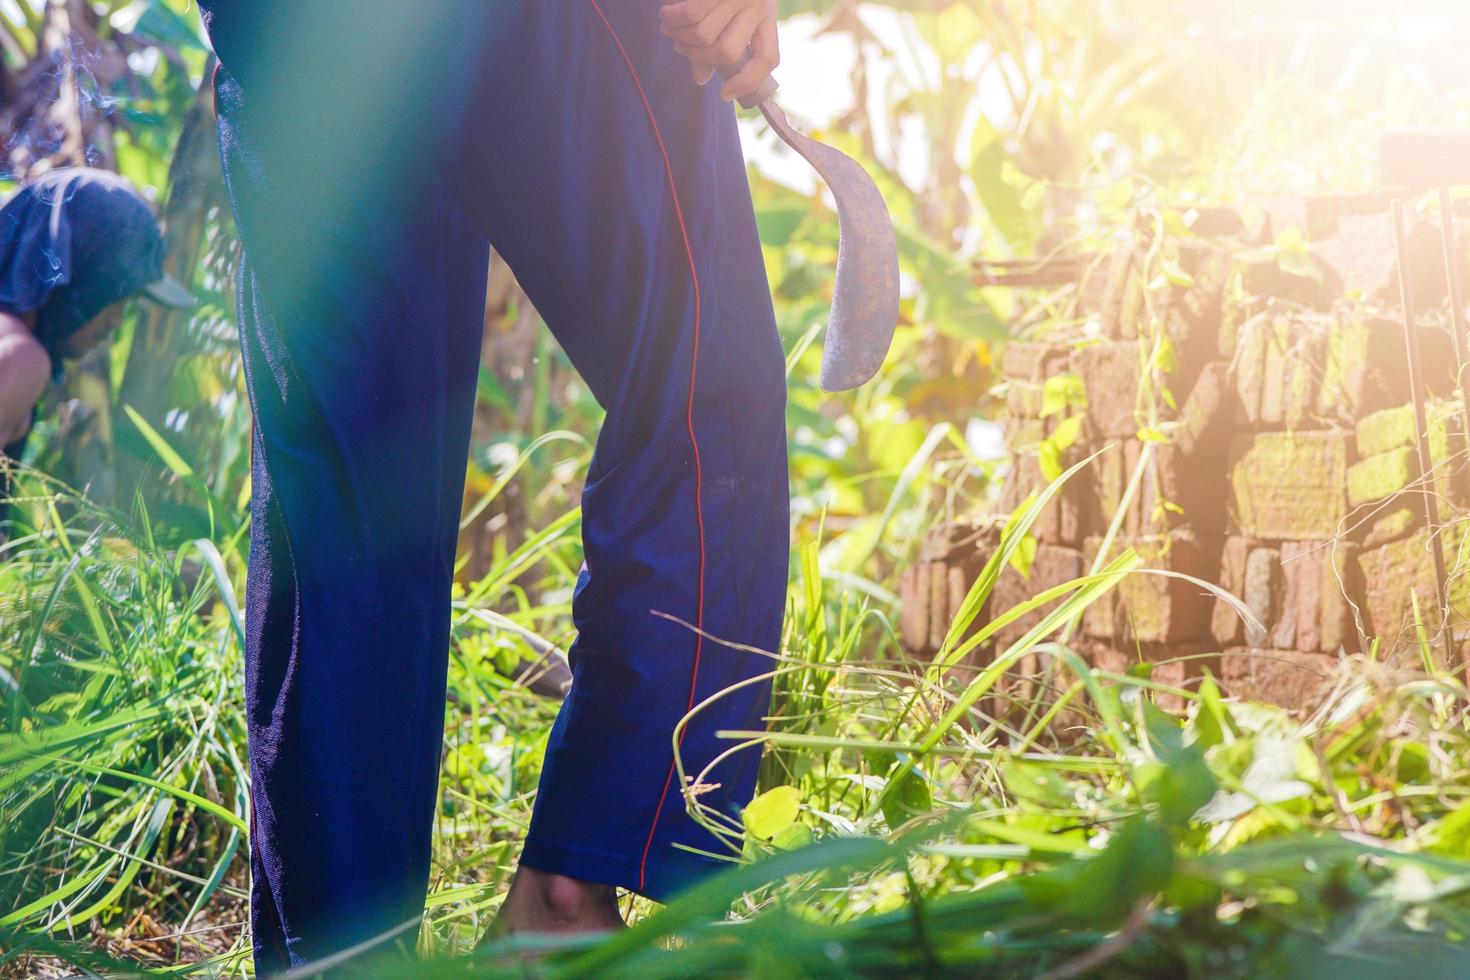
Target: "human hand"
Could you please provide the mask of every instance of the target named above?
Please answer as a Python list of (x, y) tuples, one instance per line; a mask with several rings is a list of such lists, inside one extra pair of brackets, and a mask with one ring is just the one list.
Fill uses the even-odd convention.
[(776, 0), (663, 0), (660, 15), (663, 33), (674, 39), (676, 51), (690, 62), (693, 79), (702, 86), (722, 67), (742, 66), (726, 80), (719, 95), (727, 101), (745, 97), (756, 92), (779, 64), (779, 48), (776, 21)]

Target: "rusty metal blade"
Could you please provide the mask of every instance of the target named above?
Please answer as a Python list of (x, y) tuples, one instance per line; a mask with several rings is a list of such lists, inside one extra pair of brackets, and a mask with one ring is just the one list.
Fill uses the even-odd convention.
[(871, 176), (850, 157), (795, 130), (775, 102), (767, 99), (758, 106), (775, 132), (813, 166), (832, 191), (838, 212), (839, 245), (834, 293), (819, 381), (823, 390), (832, 392), (856, 388), (876, 375), (888, 353), (899, 316), (899, 270), (895, 233), (887, 205)]

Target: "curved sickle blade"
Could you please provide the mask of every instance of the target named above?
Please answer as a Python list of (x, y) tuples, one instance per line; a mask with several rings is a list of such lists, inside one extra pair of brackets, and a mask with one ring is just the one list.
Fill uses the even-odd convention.
[(890, 348), (898, 317), (899, 297), (899, 270), (895, 233), (886, 203), (872, 178), (856, 161), (835, 149), (811, 139), (795, 130), (774, 101), (761, 102), (759, 108), (776, 133), (815, 168), (833, 192), (838, 213), (839, 239), (836, 280), (820, 378), (821, 389), (832, 392), (854, 388), (871, 379), (878, 372)]

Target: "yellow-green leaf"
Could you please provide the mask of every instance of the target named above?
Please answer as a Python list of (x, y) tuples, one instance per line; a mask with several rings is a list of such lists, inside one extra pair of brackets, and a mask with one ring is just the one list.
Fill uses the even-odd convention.
[(790, 786), (779, 786), (757, 796), (744, 810), (743, 818), (747, 833), (762, 840), (770, 841), (794, 824), (798, 818), (802, 798), (799, 790)]

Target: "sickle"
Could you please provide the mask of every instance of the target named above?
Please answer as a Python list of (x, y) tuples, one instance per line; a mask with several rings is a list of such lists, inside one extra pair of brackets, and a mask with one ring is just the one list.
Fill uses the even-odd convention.
[[(795, 130), (773, 98), (778, 85), (769, 77), (760, 89), (740, 101), (746, 109), (758, 108), (777, 135), (811, 164), (833, 193), (838, 216), (839, 242), (835, 284), (820, 376), (821, 389), (830, 392), (848, 390), (867, 382), (878, 372), (889, 350), (898, 318), (899, 296), (899, 268), (894, 228), (886, 203), (871, 176), (852, 158)], [(727, 79), (740, 69), (738, 65), (721, 71)]]

